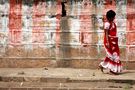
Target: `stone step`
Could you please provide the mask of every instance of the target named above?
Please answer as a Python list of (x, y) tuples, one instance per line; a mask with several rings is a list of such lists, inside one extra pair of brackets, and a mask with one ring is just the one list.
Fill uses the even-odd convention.
[(100, 73), (102, 72), (98, 70), (82, 69), (65, 68), (47, 68), (47, 70), (46, 70), (42, 68), (10, 68), (1, 68), (0, 71), (0, 81), (3, 82), (45, 82), (49, 83), (50, 82), (65, 83), (69, 83), (90, 82), (107, 82), (124, 83), (135, 84), (135, 71), (126, 71), (119, 75), (112, 75)]
[(119, 78), (105, 78), (107, 79), (103, 78), (88, 77), (55, 77), (57, 76), (53, 77), (49, 77), (41, 76), (43, 77), (39, 76), (28, 76), (30, 77), (26, 76), (0, 76), (0, 82), (39, 82), (44, 83), (42, 82), (46, 83), (44, 82), (49, 83), (55, 83), (53, 82), (58, 83), (83, 83), (90, 82), (88, 83), (93, 82), (91, 83), (98, 82), (107, 82), (120, 83), (135, 84), (135, 79), (128, 79), (124, 78), (126, 79), (122, 78), (123, 79)]
[(105, 72), (104, 74), (100, 71), (99, 70), (83, 69), (64, 68), (17, 68), (1, 68), (0, 71), (0, 90), (135, 90), (135, 71), (124, 71), (122, 74), (118, 75), (110, 75)]
[(133, 89), (134, 90), (133, 86), (129, 84), (124, 83), (120, 83), (106, 82), (93, 82), (77, 83), (49, 83), (33, 82), (0, 82), (0, 90), (129, 90)]
[[(114, 89), (110, 88), (54, 88), (50, 87), (52, 88), (0, 88), (0, 90), (124, 90), (122, 89), (117, 89), (119, 88)], [(126, 90), (126, 89), (125, 88), (125, 90)], [(128, 88), (128, 90), (129, 90), (129, 89)]]

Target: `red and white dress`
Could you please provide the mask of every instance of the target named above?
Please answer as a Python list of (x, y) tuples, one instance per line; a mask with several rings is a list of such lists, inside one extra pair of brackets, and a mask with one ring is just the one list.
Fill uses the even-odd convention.
[[(114, 22), (110, 23), (109, 22), (105, 22), (104, 25), (104, 29), (106, 30), (110, 30), (108, 32), (108, 36), (106, 36), (106, 33), (104, 36), (104, 45), (106, 52), (106, 57), (103, 62), (100, 63), (100, 65), (104, 68), (108, 69), (113, 72), (118, 73), (122, 71), (122, 65), (120, 59), (119, 55), (120, 57), (120, 55), (118, 43), (117, 31), (116, 24)], [(107, 47), (107, 41), (106, 37), (109, 37), (108, 38), (109, 47)]]

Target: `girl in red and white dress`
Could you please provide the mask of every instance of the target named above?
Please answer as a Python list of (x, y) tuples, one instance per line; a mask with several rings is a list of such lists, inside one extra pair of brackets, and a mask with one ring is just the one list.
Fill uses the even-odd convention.
[(103, 69), (106, 68), (104, 69), (109, 69), (110, 73), (115, 74), (119, 74), (122, 70), (122, 65), (119, 57), (120, 55), (119, 47), (118, 44), (117, 29), (116, 24), (113, 22), (115, 18), (116, 13), (112, 10), (109, 10), (106, 14), (107, 22), (104, 23), (104, 33), (105, 31), (104, 40), (104, 45), (106, 53), (106, 57), (99, 65), (100, 68), (103, 73)]

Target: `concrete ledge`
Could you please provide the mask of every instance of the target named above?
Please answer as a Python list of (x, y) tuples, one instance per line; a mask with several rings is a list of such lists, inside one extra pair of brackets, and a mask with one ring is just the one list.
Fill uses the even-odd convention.
[[(55, 67), (70, 68), (68, 67), (73, 68), (80, 68), (93, 69), (97, 69), (99, 64), (101, 61), (102, 60), (94, 59), (73, 59), (63, 60), (65, 59), (61, 60), (63, 59), (56, 60), (52, 58), (0, 58), (0, 68), (36, 68), (51, 67)], [(124, 69), (133, 70), (135, 69), (134, 67), (135, 65), (135, 61), (122, 61), (122, 62)]]
[(95, 82), (79, 83), (40, 83), (24, 82), (23, 83), (17, 82), (0, 82), (0, 90), (134, 90), (134, 87), (131, 85), (122, 83), (118, 83), (102, 82), (97, 82), (93, 83)]
[(32, 77), (34, 76), (26, 77), (27, 76), (21, 77), (17, 77), (19, 76), (15, 77), (11, 76), (12, 77), (6, 77), (2, 76), (1, 78), (0, 76), (0, 82), (34, 82), (49, 83), (79, 83), (94, 82), (111, 82), (120, 83), (135, 84), (135, 79), (123, 79), (125, 78), (119, 79), (115, 78), (113, 79), (109, 79), (111, 78), (107, 79), (98, 78), (92, 79), (94, 78), (87, 78), (89, 77), (85, 78), (86, 77), (82, 78), (78, 79), (79, 78), (70, 78), (62, 77), (64, 78), (58, 77), (39, 77), (41, 76), (37, 77)]
[[(107, 82), (116, 82), (123, 83), (121, 82), (130, 83), (135, 83), (135, 70), (124, 70), (121, 74), (114, 76), (116, 75), (111, 75), (107, 74), (107, 73), (106, 69), (104, 75), (100, 70), (84, 69), (67, 68), (48, 68), (48, 70), (46, 70), (43, 68), (0, 68), (0, 81), (5, 82), (56, 82), (60, 83), (77, 82)], [(24, 73), (19, 73), (22, 72)]]
[(57, 87), (59, 88), (53, 87), (47, 87), (45, 88), (0, 88), (0, 90), (124, 90), (121, 88), (69, 88), (63, 87), (61, 88)]

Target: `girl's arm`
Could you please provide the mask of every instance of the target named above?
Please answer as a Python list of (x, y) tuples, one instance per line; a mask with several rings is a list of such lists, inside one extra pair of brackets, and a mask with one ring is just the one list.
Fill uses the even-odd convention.
[(108, 37), (109, 33), (109, 30), (105, 29), (105, 31), (107, 43), (106, 42), (108, 49), (109, 47), (109, 37), (108, 39), (109, 35)]
[(108, 39), (109, 35), (110, 24), (108, 22), (106, 23), (105, 23), (104, 27), (106, 39), (106, 45), (109, 49), (109, 37)]

